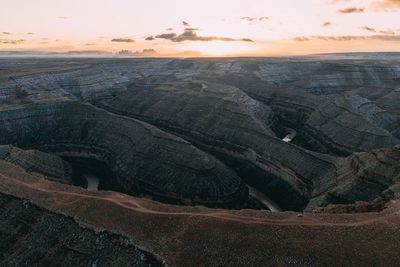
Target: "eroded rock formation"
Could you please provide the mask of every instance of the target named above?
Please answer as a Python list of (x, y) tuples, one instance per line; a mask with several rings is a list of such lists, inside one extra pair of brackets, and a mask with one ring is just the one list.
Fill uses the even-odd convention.
[[(84, 251), (85, 256), (79, 256), (80, 262), (118, 263), (115, 258), (97, 256), (105, 251), (119, 255), (122, 261), (159, 264), (148, 254), (135, 248), (136, 244), (174, 266), (187, 266), (196, 258), (210, 265), (233, 264), (324, 265), (341, 255), (345, 255), (338, 265), (364, 265), (371, 262), (388, 265), (399, 262), (398, 253), (393, 253), (399, 246), (398, 202), (400, 197), (400, 62), (381, 54), (381, 58), (345, 59), (296, 58), (280, 59), (43, 59), (0, 60), (0, 197), (2, 214), (9, 214), (0, 221), (0, 235), (13, 245), (24, 243), (30, 253), (14, 260), (10, 258), (11, 247), (0, 243), (5, 252), (0, 260), (9, 265), (24, 260), (28, 262), (55, 263), (53, 255), (62, 255), (68, 261), (75, 262), (70, 256)], [(44, 233), (38, 242), (54, 242), (55, 254), (33, 249), (34, 237), (42, 234), (41, 230), (50, 225), (54, 231), (87, 236), (88, 241), (69, 239), (67, 249)], [(76, 175), (80, 168), (102, 174), (98, 191), (82, 189)], [(163, 202), (240, 209), (273, 207), (305, 213), (272, 213), (264, 211), (244, 210), (239, 211), (167, 205), (148, 200), (147, 197)], [(115, 232), (117, 236), (87, 232), (90, 227)], [(125, 237), (129, 237), (135, 246), (120, 241)], [(20, 198), (28, 199), (36, 203), (27, 205)], [(93, 240), (100, 242), (101, 248), (93, 247)], [(59, 213), (72, 216), (74, 220), (62, 217)], [(258, 193), (249, 195), (248, 186)], [(367, 235), (371, 242), (361, 242)]]
[(166, 133), (146, 123), (133, 119), (116, 115), (93, 107), (93, 106), (72, 101), (56, 102), (21, 105), (17, 107), (13, 106), (0, 112), (0, 120), (3, 126), (0, 132), (0, 143), (5, 144), (14, 144), (23, 148), (34, 148), (55, 153), (64, 157), (70, 157), (84, 159), (94, 159), (107, 165), (111, 168), (113, 175), (109, 182), (112, 189), (137, 195), (142, 193), (179, 202), (183, 202), (207, 204), (230, 203), (246, 197), (247, 192), (243, 183), (237, 175), (213, 157), (199, 150), (183, 139)]

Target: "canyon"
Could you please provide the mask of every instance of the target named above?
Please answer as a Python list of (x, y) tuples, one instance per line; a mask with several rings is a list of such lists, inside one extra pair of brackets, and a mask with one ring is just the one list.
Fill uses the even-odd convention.
[[(391, 55), (377, 53), (370, 57), (351, 55), (331, 55), (327, 57), (259, 58), (14, 58), (0, 58), (0, 211), (3, 216), (0, 220), (0, 265), (41, 266), (64, 260), (68, 266), (267, 266), (371, 265), (394, 266), (399, 262), (400, 228), (400, 59)], [(37, 243), (55, 243), (52, 250), (34, 248)], [(60, 235), (44, 234), (47, 226)], [(71, 237), (65, 245), (62, 240), (71, 236), (82, 236), (83, 240)]]

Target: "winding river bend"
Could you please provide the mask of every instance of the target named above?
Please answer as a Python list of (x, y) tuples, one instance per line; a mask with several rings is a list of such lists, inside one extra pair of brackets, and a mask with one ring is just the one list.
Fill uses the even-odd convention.
[(87, 189), (92, 190), (98, 190), (99, 184), (99, 178), (96, 176), (92, 174), (84, 173), (83, 176), (86, 180), (87, 184)]
[(270, 199), (263, 193), (252, 187), (248, 185), (249, 191), (250, 196), (257, 199), (258, 200), (263, 204), (269, 208), (272, 212), (277, 212), (282, 211), (280, 207)]
[[(269, 208), (271, 212), (277, 212), (282, 211), (278, 205), (270, 199), (263, 193), (252, 187), (248, 185), (249, 191), (249, 195), (261, 202), (264, 205)], [(83, 173), (83, 176), (86, 181), (87, 186), (85, 187), (89, 190), (98, 190), (100, 181), (99, 177), (94, 174), (88, 173)]]

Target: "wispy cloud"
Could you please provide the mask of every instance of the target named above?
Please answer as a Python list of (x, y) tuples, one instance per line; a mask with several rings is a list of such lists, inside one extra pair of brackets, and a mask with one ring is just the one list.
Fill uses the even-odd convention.
[(338, 13), (346, 14), (357, 13), (363, 13), (365, 10), (365, 8), (355, 7), (351, 7), (347, 8), (338, 10)]
[(2, 32), (3, 35), (11, 35), (11, 33), (9, 32)]
[(310, 41), (311, 40), (307, 37), (303, 36), (297, 36), (299, 37), (294, 37), (293, 40), (300, 42)]
[(400, 41), (400, 36), (398, 35), (381, 35), (361, 36), (353, 36), (349, 35), (343, 36), (329, 36), (319, 35), (316, 35), (312, 36), (302, 36), (294, 37), (293, 40), (298, 41), (303, 41), (301, 42), (314, 40), (331, 41), (345, 41), (364, 40), (371, 40), (392, 41)]
[(242, 20), (249, 22), (261, 22), (265, 21), (269, 19), (270, 18), (266, 16), (256, 17), (244, 16), (246, 17), (241, 17), (241, 21)]
[(350, 2), (353, 0), (330, 0), (329, 3), (334, 4), (342, 2)]
[(365, 26), (361, 28), (369, 32), (382, 34), (387, 35), (395, 35), (395, 32), (390, 30), (377, 30), (371, 27)]
[(136, 41), (130, 38), (115, 38), (111, 40), (111, 42), (115, 42), (128, 43), (133, 43)]
[(11, 44), (15, 45), (18, 44), (25, 42), (27, 40), (21, 39), (0, 39), (0, 44)]

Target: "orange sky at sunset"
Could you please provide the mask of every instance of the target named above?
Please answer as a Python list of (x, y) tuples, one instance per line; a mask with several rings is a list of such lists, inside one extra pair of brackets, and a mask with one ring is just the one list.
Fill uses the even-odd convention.
[(168, 1), (158, 0), (141, 1), (137, 0), (34, 0), (2, 0), (2, 7), (0, 11), (0, 51), (38, 51), (51, 52), (93, 50), (100, 50), (114, 53), (121, 50), (140, 51), (153, 48), (160, 55), (184, 55), (184, 51), (193, 51), (185, 55), (224, 56), (257, 56), (306, 54), (330, 52), (389, 51), (400, 51), (400, 0), (246, 0), (232, 0), (228, 1), (210, 0), (172, 0)]

